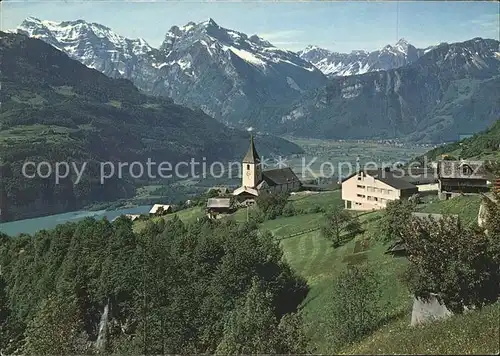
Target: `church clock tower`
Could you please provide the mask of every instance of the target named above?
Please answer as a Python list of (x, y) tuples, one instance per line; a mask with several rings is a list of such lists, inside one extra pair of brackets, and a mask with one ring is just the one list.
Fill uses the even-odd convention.
[(250, 140), (250, 146), (242, 162), (242, 187), (255, 188), (259, 184), (262, 179), (262, 170), (260, 158), (255, 148), (254, 142), (253, 135), (251, 135)]

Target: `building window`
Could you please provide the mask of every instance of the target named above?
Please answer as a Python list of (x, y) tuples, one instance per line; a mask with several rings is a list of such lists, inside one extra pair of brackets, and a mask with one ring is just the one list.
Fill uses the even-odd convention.
[(462, 174), (465, 175), (471, 175), (472, 173), (472, 168), (468, 165), (463, 165), (462, 168)]
[(251, 165), (247, 164), (247, 168), (245, 169), (250, 170), (250, 166)]
[(363, 189), (366, 187), (363, 185), (357, 185), (357, 188)]

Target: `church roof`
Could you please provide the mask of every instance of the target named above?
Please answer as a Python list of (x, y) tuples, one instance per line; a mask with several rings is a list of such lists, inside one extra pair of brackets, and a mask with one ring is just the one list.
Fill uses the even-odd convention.
[(253, 135), (252, 135), (250, 139), (250, 146), (244, 158), (243, 159), (243, 163), (258, 163), (260, 162), (260, 158), (259, 155), (258, 155), (254, 144)]
[(269, 186), (273, 186), (296, 182), (300, 182), (299, 178), (295, 174), (289, 166), (285, 168), (262, 171), (262, 178), (266, 181)]

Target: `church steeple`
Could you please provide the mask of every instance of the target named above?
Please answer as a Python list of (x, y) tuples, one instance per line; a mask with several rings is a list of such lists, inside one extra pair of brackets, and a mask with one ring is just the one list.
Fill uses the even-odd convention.
[(243, 164), (242, 186), (247, 187), (254, 188), (261, 182), (262, 178), (261, 160), (256, 150), (254, 142), (253, 135), (251, 135), (250, 140), (250, 145), (248, 150), (242, 162)]
[(250, 145), (248, 150), (244, 158), (243, 159), (243, 163), (250, 163), (255, 164), (260, 163), (260, 158), (256, 150), (254, 143), (253, 135), (251, 133), (250, 140)]

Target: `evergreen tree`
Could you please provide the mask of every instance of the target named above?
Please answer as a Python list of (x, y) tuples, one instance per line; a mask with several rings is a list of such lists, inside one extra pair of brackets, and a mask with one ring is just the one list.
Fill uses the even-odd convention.
[(88, 352), (86, 345), (81, 340), (82, 325), (75, 299), (70, 297), (66, 297), (51, 295), (42, 303), (34, 318), (28, 325), (26, 332), (26, 342), (23, 350), (26, 355), (57, 355), (80, 354)]
[(243, 304), (239, 306), (232, 312), (225, 325), (222, 339), (217, 348), (216, 353), (225, 355), (234, 354), (277, 354), (278, 346), (276, 338), (277, 334), (276, 321), (269, 296), (263, 291), (257, 280), (254, 280), (246, 296)]

